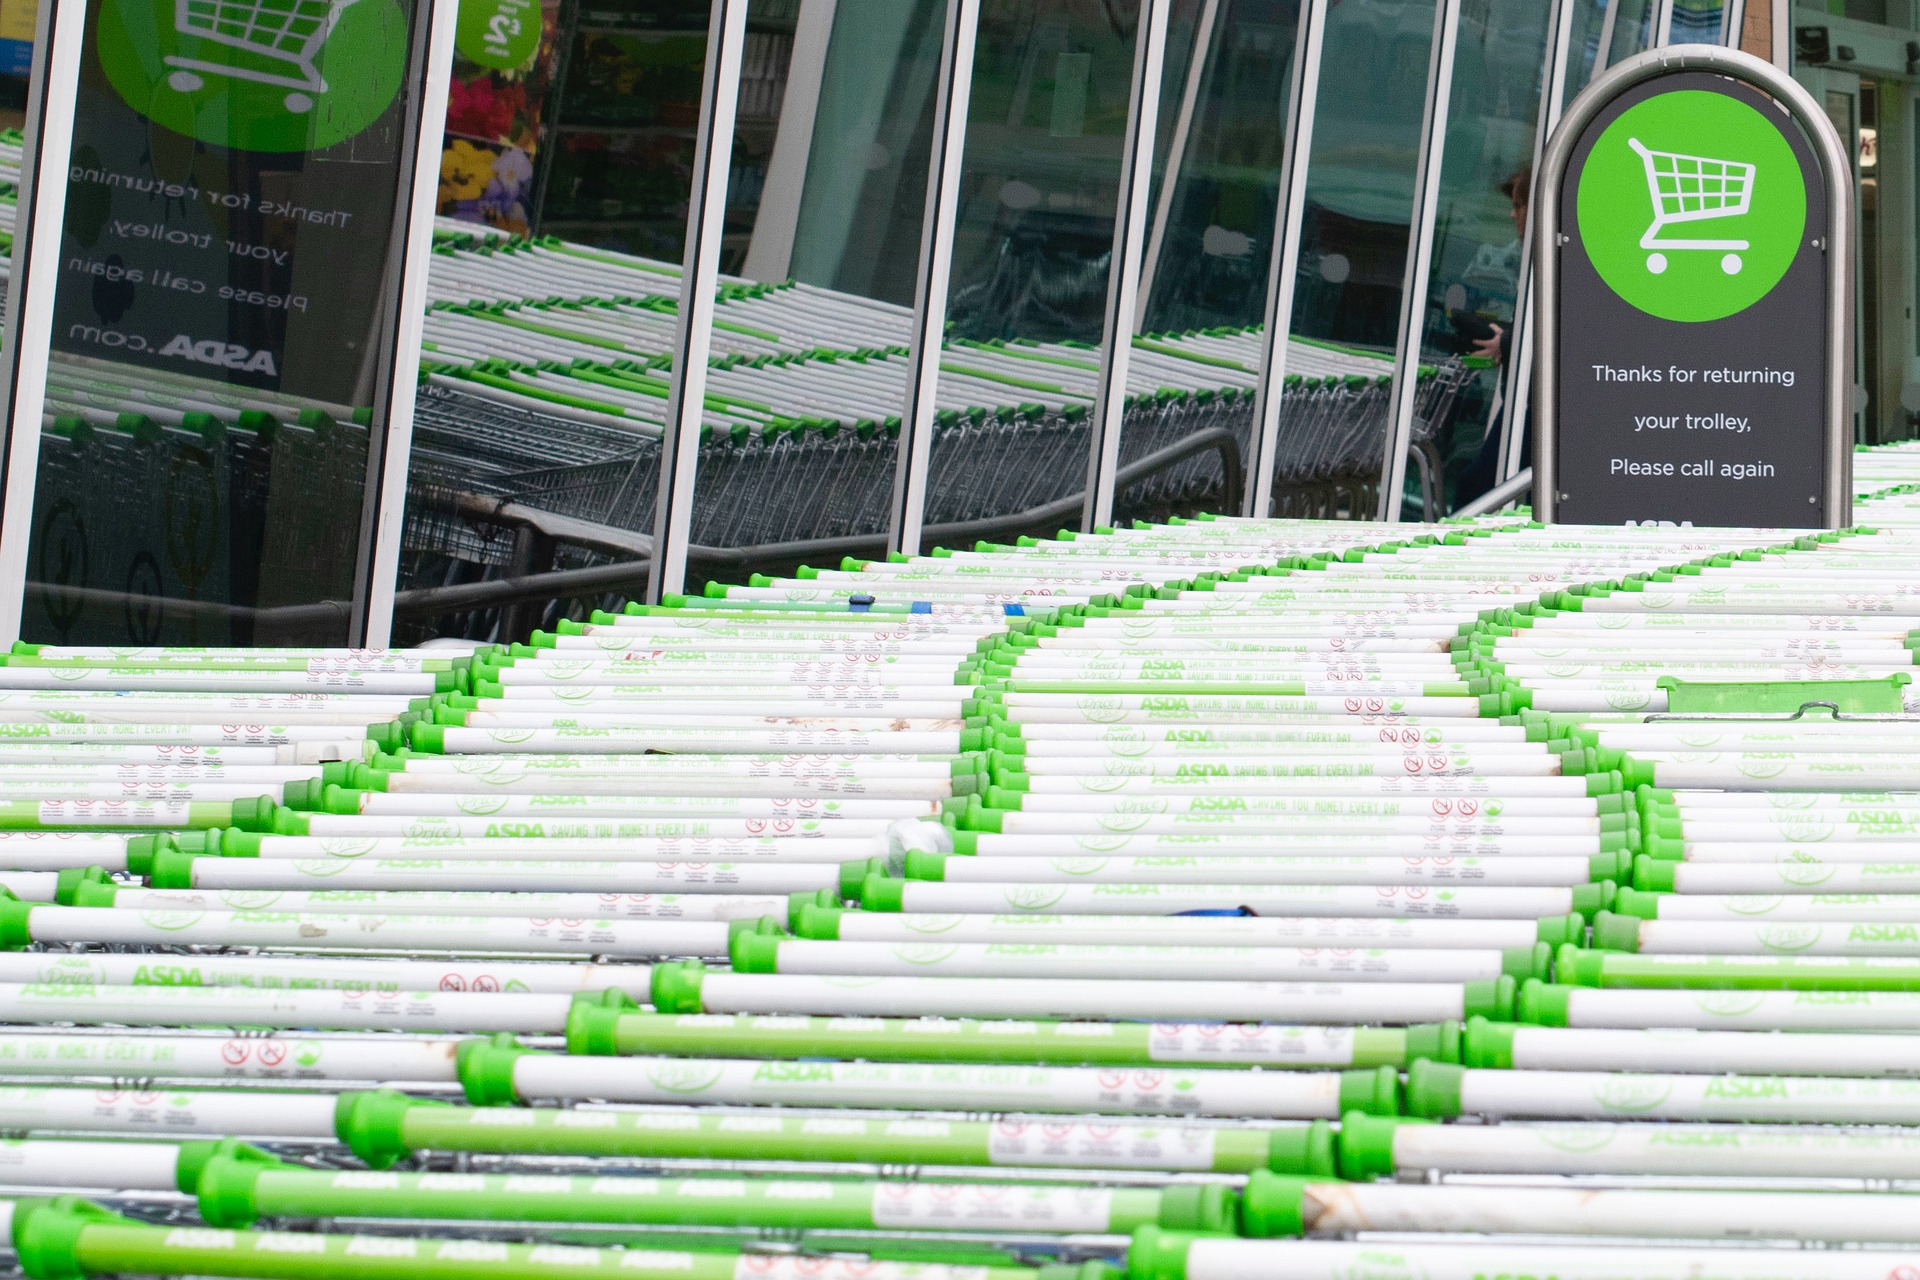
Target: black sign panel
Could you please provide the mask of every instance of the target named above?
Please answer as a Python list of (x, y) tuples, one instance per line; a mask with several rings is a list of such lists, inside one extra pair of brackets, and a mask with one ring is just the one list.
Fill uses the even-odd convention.
[(1726, 76), (1684, 71), (1635, 84), (1599, 111), (1574, 145), (1559, 188), (1557, 339), (1554, 457), (1555, 518), (1566, 523), (1816, 527), (1827, 523), (1827, 200), (1815, 152), (1796, 122), (1768, 95)]

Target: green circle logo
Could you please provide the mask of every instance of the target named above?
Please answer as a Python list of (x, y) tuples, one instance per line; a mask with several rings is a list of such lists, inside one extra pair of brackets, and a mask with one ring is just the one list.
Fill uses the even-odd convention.
[(525, 69), (538, 51), (542, 30), (540, 9), (534, 0), (461, 0), (456, 27), (456, 49), (466, 59), (486, 69), (505, 72), (517, 72)]
[(173, 131), (218, 146), (248, 151), (293, 152), (324, 149), (359, 133), (384, 114), (405, 78), (408, 19), (396, 0), (103, 0), (98, 17), (96, 53), (109, 81), (128, 105), (145, 117)]
[(1806, 192), (1799, 162), (1780, 129), (1752, 105), (1730, 95), (1700, 90), (1677, 90), (1647, 99), (1627, 109), (1600, 134), (1579, 177), (1577, 223), (1589, 259), (1607, 286), (1636, 309), (1668, 320), (1694, 322), (1722, 319), (1754, 305), (1780, 281), (1797, 254), (1806, 222)]

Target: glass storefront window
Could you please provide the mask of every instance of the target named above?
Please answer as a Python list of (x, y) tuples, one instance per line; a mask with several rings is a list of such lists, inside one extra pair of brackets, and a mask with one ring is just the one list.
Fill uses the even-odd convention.
[(242, 31), (219, 26), (198, 10), (94, 2), (87, 5), (71, 154), (42, 158), (54, 175), (66, 168), (67, 206), (58, 241), (52, 339), (21, 633), (34, 642), (135, 644), (348, 644), (358, 623), (353, 601), (366, 596), (389, 380), (412, 381), (413, 370), (391, 368), (404, 237), (389, 234), (418, 126), (411, 94), (424, 37), (406, 0), (261, 10)]
[(1386, 448), (1393, 356), (1405, 267), (1434, 20), (1433, 0), (1350, 0), (1329, 11), (1308, 177), (1272, 510), (1277, 515), (1343, 515), (1369, 519), (1375, 510)]
[(1855, 299), (1856, 360), (1854, 409), (1857, 440), (1866, 444), (1912, 438), (1920, 432), (1920, 326), (1916, 326), (1917, 286), (1914, 248), (1920, 168), (1920, 99), (1909, 42), (1920, 35), (1920, 11), (1905, 0), (1800, 0), (1793, 6), (1793, 74), (1824, 107), (1852, 160), (1856, 215)]
[[(884, 296), (891, 290), (912, 294), (945, 0), (845, 0), (804, 10), (789, 0), (755, 0), (749, 7), (725, 238), (689, 536), (688, 584), (791, 569), (805, 558), (835, 568), (841, 555), (881, 553), (905, 389), (909, 307)], [(560, 240), (528, 244), (485, 240), (450, 226), (437, 260), (399, 610), (421, 632), (509, 639), (639, 592), (647, 577), (680, 286), (682, 224), (663, 221), (652, 256)], [(462, 586), (551, 572), (594, 575), (593, 586), (460, 609)], [(699, 69), (673, 100), (698, 115)], [(791, 38), (773, 52), (761, 37), (785, 29)], [(764, 73), (769, 58), (780, 65), (777, 94)], [(812, 552), (782, 552), (786, 543), (815, 543)], [(856, 541), (822, 550), (824, 537)], [(685, 219), (685, 178), (676, 210)]]
[[(843, 557), (882, 557), (908, 379), (911, 312), (946, 9), (946, 0), (838, 0), (822, 45), (805, 41), (801, 52), (817, 51), (817, 64), (796, 65), (773, 150), (773, 171), (795, 185), (762, 202), (742, 232), (751, 282), (743, 280), (722, 290), (708, 372), (706, 425), (696, 473), (687, 578), (691, 590), (710, 580), (741, 582), (755, 572), (790, 573), (802, 563), (837, 571)], [(891, 182), (897, 205), (875, 222), (877, 192)]]
[(1515, 309), (1533, 173), (1533, 152), (1550, 17), (1549, 7), (1529, 0), (1471, 0), (1465, 5), (1454, 72), (1434, 248), (1421, 340), (1422, 386), (1414, 428), (1407, 510), (1439, 515), (1493, 485), (1498, 469), (1500, 372), (1513, 355)]
[[(1153, 455), (1166, 460), (1147, 475), (1116, 486), (1115, 521), (1158, 518), (1200, 510), (1237, 510), (1238, 486), (1229, 484), (1228, 449), (1243, 474), (1250, 453), (1256, 383), (1285, 144), (1299, 9), (1298, 0), (1224, 0), (1213, 10), (1214, 22), (1185, 65), (1170, 61), (1160, 129), (1169, 152), (1162, 164), (1146, 260), (1130, 381), (1140, 399), (1124, 425), (1120, 456), (1123, 469)], [(1185, 444), (1197, 450), (1183, 459), (1164, 453)]]

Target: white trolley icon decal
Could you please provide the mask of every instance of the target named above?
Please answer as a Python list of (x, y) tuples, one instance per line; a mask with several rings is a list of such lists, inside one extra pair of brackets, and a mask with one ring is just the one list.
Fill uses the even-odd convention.
[(357, 0), (175, 0), (175, 32), (226, 45), (286, 66), (286, 72), (267, 71), (170, 55), (164, 63), (176, 69), (167, 79), (170, 87), (188, 93), (204, 86), (203, 73), (288, 88), (283, 104), (290, 113), (301, 114), (313, 107), (313, 94), (325, 91), (328, 83), (313, 64), (344, 11)]
[(1749, 248), (1749, 241), (1742, 239), (1661, 238), (1662, 230), (1674, 225), (1742, 216), (1750, 211), (1755, 170), (1754, 164), (1652, 150), (1633, 137), (1627, 141), (1643, 161), (1655, 218), (1640, 240), (1640, 247), (1649, 250), (1646, 269), (1657, 276), (1667, 270), (1668, 260), (1663, 250), (1722, 251), (1721, 268), (1729, 275), (1737, 274), (1743, 265), (1739, 253)]

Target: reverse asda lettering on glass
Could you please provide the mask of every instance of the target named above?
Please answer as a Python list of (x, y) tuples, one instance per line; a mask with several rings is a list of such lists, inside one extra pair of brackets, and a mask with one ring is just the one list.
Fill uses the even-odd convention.
[(407, 63), (407, 16), (396, 0), (97, 0), (90, 8), (72, 157), (54, 340), (55, 352), (132, 363), (299, 395), (334, 405), (365, 406), (371, 399), (372, 364), (368, 349), (383, 275), (396, 179), (398, 96)]

